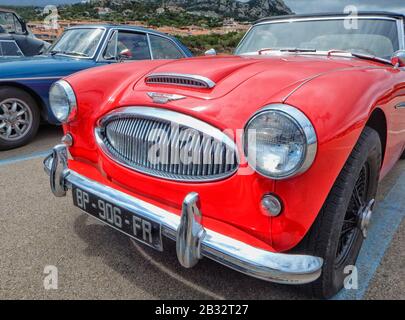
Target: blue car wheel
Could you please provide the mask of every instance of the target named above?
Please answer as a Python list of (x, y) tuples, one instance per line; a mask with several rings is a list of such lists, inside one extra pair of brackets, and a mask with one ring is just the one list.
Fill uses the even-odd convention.
[(0, 150), (6, 150), (22, 146), (28, 143), (37, 133), (40, 121), (40, 112), (36, 101), (26, 92), (20, 89), (11, 87), (6, 87), (4, 88), (0, 88)]

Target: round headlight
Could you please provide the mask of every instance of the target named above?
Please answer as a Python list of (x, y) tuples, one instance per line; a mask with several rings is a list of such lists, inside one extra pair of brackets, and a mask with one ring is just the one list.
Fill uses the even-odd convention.
[(69, 83), (63, 80), (60, 80), (53, 84), (50, 90), (49, 99), (51, 109), (53, 113), (57, 120), (63, 123), (72, 119), (71, 115), (74, 115), (76, 111), (77, 105), (75, 93)]
[(317, 140), (314, 128), (309, 120), (302, 112), (295, 108), (287, 105), (271, 105), (264, 108), (254, 115), (245, 127), (244, 138), (244, 149), (249, 165), (261, 175), (277, 180), (289, 178), (305, 172), (312, 164), (315, 158), (317, 147)]

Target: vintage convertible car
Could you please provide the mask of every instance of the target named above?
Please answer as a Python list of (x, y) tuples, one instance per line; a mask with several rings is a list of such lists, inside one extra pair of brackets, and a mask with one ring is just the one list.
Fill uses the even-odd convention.
[(342, 288), (347, 272), (346, 266), (354, 265), (369, 226), (379, 181), (387, 174), (404, 152), (405, 142), (405, 71), (404, 17), (396, 14), (380, 13), (362, 13), (356, 18), (357, 28), (347, 28), (344, 15), (319, 15), (269, 18), (256, 23), (241, 42), (234, 56), (202, 57), (169, 62), (155, 61), (99, 68), (65, 78), (54, 85), (50, 93), (51, 106), (56, 116), (64, 125), (64, 140), (44, 162), (53, 193), (58, 197), (65, 196), (68, 189), (73, 189), (73, 203), (85, 212), (117, 230), (158, 250), (162, 250), (162, 236), (175, 240), (178, 260), (186, 268), (192, 267), (204, 256), (248, 275), (273, 282), (292, 284), (306, 284), (316, 296), (329, 297)]
[(191, 52), (175, 38), (152, 30), (136, 27), (113, 25), (92, 25), (88, 26), (78, 26), (67, 29), (63, 34), (45, 54), (27, 58), (6, 58), (0, 59), (0, 150), (9, 149), (21, 146), (29, 142), (35, 135), (41, 120), (55, 124), (59, 124), (58, 119), (54, 117), (50, 109), (48, 97), (51, 85), (58, 80), (63, 77), (82, 70), (125, 60), (177, 59), (192, 56)]
[(38, 55), (44, 52), (50, 45), (50, 44), (35, 37), (30, 31), (24, 20), (13, 11), (0, 8), (0, 58), (7, 57), (17, 57)]

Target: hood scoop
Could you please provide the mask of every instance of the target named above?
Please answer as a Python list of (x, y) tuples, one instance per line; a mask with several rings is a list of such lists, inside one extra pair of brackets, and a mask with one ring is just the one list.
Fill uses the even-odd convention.
[(203, 89), (211, 89), (215, 87), (216, 83), (210, 79), (202, 76), (196, 75), (176, 73), (153, 73), (145, 77), (146, 84), (153, 84), (170, 85), (177, 86), (194, 88)]

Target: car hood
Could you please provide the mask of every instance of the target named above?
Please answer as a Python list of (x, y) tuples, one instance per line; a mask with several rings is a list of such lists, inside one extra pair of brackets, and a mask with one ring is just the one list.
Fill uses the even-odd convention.
[(56, 56), (40, 55), (41, 56), (14, 58), (0, 58), (0, 79), (7, 79), (39, 77), (62, 77), (84, 69), (89, 68), (95, 65), (94, 60), (80, 59), (75, 59), (67, 57)]
[[(86, 123), (95, 123), (102, 117), (109, 112), (120, 107), (135, 106), (148, 106), (168, 109), (196, 117), (221, 129), (234, 128), (242, 128), (254, 112), (271, 103), (283, 103), (287, 101), (292, 93), (318, 77), (335, 72), (348, 72), (365, 68), (382, 68), (381, 64), (353, 58), (288, 55), (276, 56), (252, 57), (225, 56), (194, 58), (169, 61), (155, 60), (124, 63), (98, 68), (94, 68), (84, 73), (77, 74), (67, 78), (77, 94), (79, 107), (82, 116)], [(157, 73), (193, 74), (211, 79), (216, 85), (210, 89), (198, 89), (175, 85), (149, 84), (145, 81), (148, 75)], [(153, 101), (150, 96), (152, 92), (184, 96), (183, 99), (162, 103), (158, 101)]]
[[(352, 59), (289, 55), (269, 57), (232, 56), (216, 57), (208, 57), (178, 60), (164, 64), (152, 70), (142, 79), (136, 83), (133, 89), (138, 92), (155, 90), (170, 93), (179, 93), (191, 97), (209, 100), (219, 98), (229, 93), (239, 86), (248, 84), (258, 89), (265, 88), (263, 94), (268, 97), (282, 91), (290, 92), (302, 83), (324, 73), (365, 65), (370, 66), (368, 62)], [(173, 85), (153, 85), (144, 83), (148, 74), (159, 74), (159, 73), (191, 74), (212, 80), (216, 85), (211, 89), (196, 89)]]

